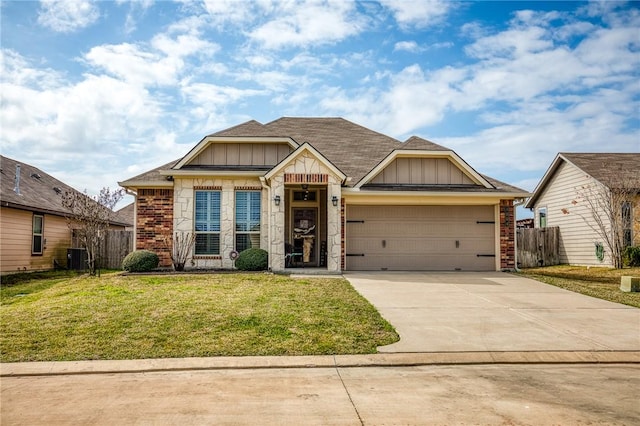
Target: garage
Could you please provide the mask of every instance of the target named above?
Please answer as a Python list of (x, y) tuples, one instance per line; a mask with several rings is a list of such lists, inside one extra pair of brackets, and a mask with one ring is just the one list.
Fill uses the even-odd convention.
[(361, 270), (470, 271), (495, 271), (495, 219), (494, 206), (380, 206), (348, 205), (346, 215), (346, 270)]

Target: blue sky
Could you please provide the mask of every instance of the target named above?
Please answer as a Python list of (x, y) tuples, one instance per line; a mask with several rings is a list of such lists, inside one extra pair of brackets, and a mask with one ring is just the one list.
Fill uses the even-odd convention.
[(185, 155), (204, 135), (252, 119), (265, 123), (283, 116), (340, 116), (403, 141), (414, 134), (453, 149), (478, 171), (531, 191), (558, 152), (640, 152), (640, 2), (461, 2), (382, 0), (377, 2), (321, 1), (99, 1), (60, 1), (1, 1), (1, 154), (35, 165), (76, 188), (96, 194), (102, 186), (116, 187), (118, 182)]

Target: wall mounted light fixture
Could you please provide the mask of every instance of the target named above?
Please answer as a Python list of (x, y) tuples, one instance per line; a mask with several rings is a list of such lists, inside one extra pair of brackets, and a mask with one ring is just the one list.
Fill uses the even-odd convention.
[(332, 198), (332, 202), (333, 206), (337, 206), (338, 205), (338, 201), (339, 201), (338, 197), (334, 195)]
[(280, 205), (281, 199), (279, 195), (276, 195), (273, 200), (274, 200), (275, 205), (278, 206)]

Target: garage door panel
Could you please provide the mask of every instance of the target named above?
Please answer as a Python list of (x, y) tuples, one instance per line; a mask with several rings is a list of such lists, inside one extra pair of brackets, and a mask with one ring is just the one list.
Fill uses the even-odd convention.
[(452, 252), (454, 251), (458, 254), (493, 254), (494, 248), (492, 240), (456, 240), (460, 242), (456, 248), (455, 240), (448, 238), (416, 238), (404, 239), (396, 238), (360, 237), (350, 245), (349, 253), (376, 253), (389, 255), (396, 252), (404, 254), (417, 253), (437, 255), (443, 252)]
[(347, 206), (347, 270), (495, 270), (495, 237), (494, 206)]

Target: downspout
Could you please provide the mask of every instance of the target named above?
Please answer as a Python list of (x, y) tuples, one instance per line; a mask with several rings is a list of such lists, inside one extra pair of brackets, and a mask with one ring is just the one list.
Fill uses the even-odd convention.
[(517, 273), (522, 271), (518, 268), (518, 258), (517, 235), (517, 220), (516, 211), (517, 207), (523, 205), (527, 199), (524, 198), (520, 198), (518, 199), (514, 199), (514, 219), (513, 223), (514, 229), (514, 268)]
[(272, 269), (272, 263), (273, 259), (271, 247), (271, 229), (273, 220), (272, 219), (272, 194), (271, 187), (267, 184), (266, 179), (264, 176), (259, 177), (263, 189), (267, 190), (268, 217), (267, 236), (269, 247), (268, 253), (269, 253), (268, 260), (269, 258), (268, 267), (269, 271), (273, 270)]
[(134, 212), (133, 233), (133, 248), (132, 252), (133, 251), (137, 250), (137, 192), (128, 188), (124, 188), (126, 193), (133, 196), (134, 198)]

